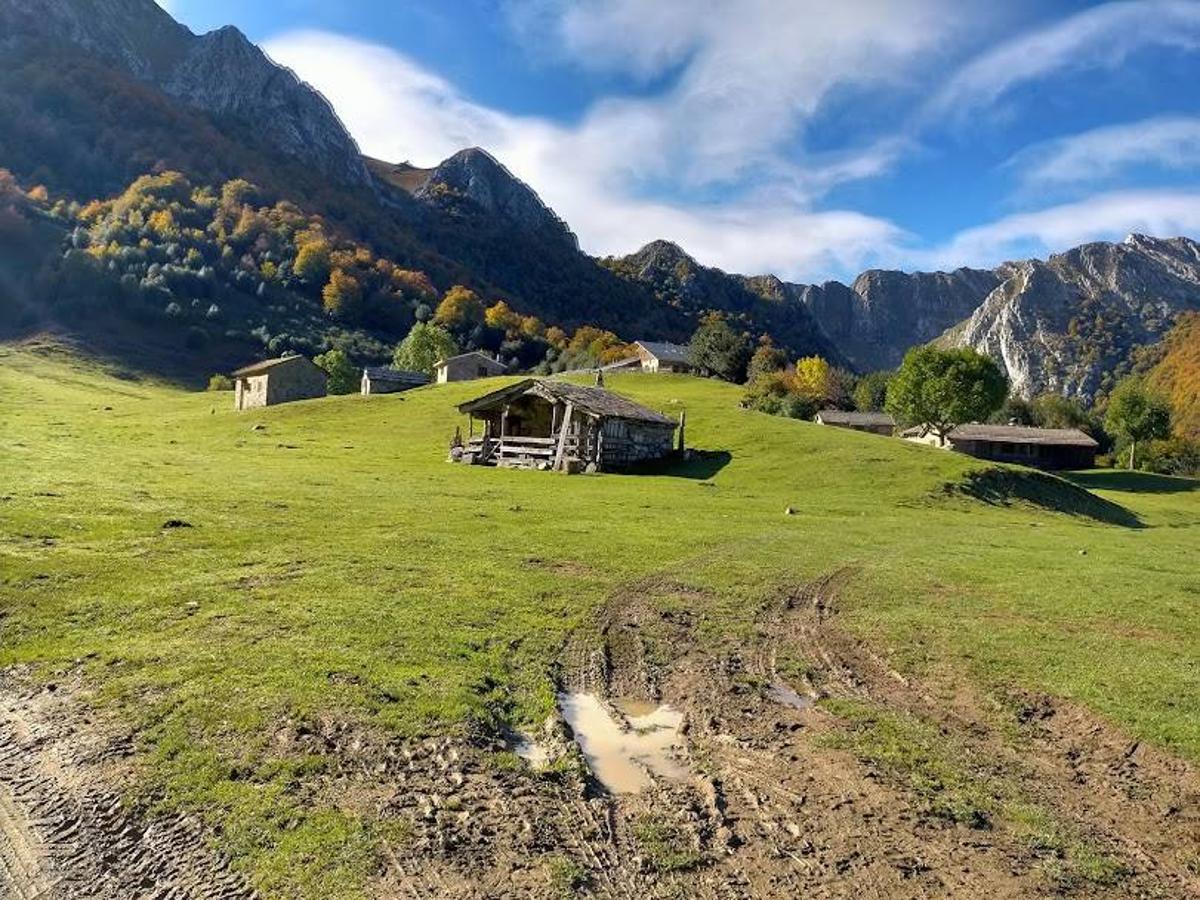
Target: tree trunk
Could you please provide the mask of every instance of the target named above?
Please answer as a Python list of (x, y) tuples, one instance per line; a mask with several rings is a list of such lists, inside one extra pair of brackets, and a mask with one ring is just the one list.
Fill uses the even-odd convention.
[(1134, 471), (1135, 462), (1136, 446), (1137, 442), (1135, 438), (1131, 442), (1130, 452), (1128, 468), (1130, 471)]

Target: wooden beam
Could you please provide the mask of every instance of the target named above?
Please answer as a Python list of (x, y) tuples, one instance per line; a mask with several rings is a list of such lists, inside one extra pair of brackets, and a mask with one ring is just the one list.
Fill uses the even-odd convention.
[(555, 456), (552, 468), (558, 470), (562, 468), (564, 461), (564, 455), (568, 433), (570, 429), (573, 412), (573, 403), (567, 402), (559, 435), (559, 439)]

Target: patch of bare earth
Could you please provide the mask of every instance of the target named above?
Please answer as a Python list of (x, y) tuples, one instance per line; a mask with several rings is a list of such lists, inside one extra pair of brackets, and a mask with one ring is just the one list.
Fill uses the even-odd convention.
[(0, 897), (28, 900), (239, 900), (254, 895), (208, 848), (201, 825), (187, 817), (145, 818), (122, 802), (121, 788), (126, 782), (131, 747), (111, 731), (89, 720), (64, 686), (50, 690), (32, 686), (10, 673), (0, 679)]

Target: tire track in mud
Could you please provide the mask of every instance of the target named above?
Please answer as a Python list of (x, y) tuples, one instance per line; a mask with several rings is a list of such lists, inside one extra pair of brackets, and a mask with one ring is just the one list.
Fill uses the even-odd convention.
[(187, 816), (145, 820), (126, 809), (115, 780), (127, 751), (118, 741), (105, 740), (97, 727), (83, 724), (64, 694), (22, 688), (6, 678), (0, 683), (0, 895), (25, 900), (251, 900), (255, 895), (206, 844), (202, 827)]

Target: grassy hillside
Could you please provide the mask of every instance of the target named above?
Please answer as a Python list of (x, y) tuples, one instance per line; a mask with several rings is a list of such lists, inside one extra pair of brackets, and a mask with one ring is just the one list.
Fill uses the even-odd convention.
[(271, 896), (346, 895), (370, 871), (376, 823), (304, 793), (305, 779), (329, 761), (272, 742), (282, 723), (350, 722), (390, 735), (464, 734), (541, 721), (552, 712), (556, 668), (572, 630), (589, 628), (605, 598), (656, 579), (678, 586), (667, 593), (645, 591), (645, 602), (685, 613), (699, 643), (753, 640), (757, 615), (781, 589), (840, 569), (849, 571), (840, 602), (845, 625), (901, 672), (930, 680), (961, 680), (999, 697), (1012, 688), (1043, 691), (1084, 704), (1133, 736), (1194, 760), (1200, 759), (1200, 627), (1195, 549), (1200, 541), (1200, 492), (1192, 481), (1100, 473), (1079, 476), (1096, 497), (1054, 478), (1018, 474), (924, 447), (739, 410), (737, 387), (676, 376), (613, 376), (608, 386), (672, 415), (687, 410), (689, 445), (712, 452), (679, 468), (653, 474), (580, 476), (460, 467), (444, 461), (460, 402), (482, 391), (479, 384), (434, 386), (399, 396), (331, 398), (236, 414), (229, 394), (192, 393), (126, 376), (47, 347), (0, 349), (0, 668), (24, 664), (45, 681), (81, 674), (99, 707), (136, 728), (146, 794), (167, 808), (192, 808), (222, 827), (222, 844)]

